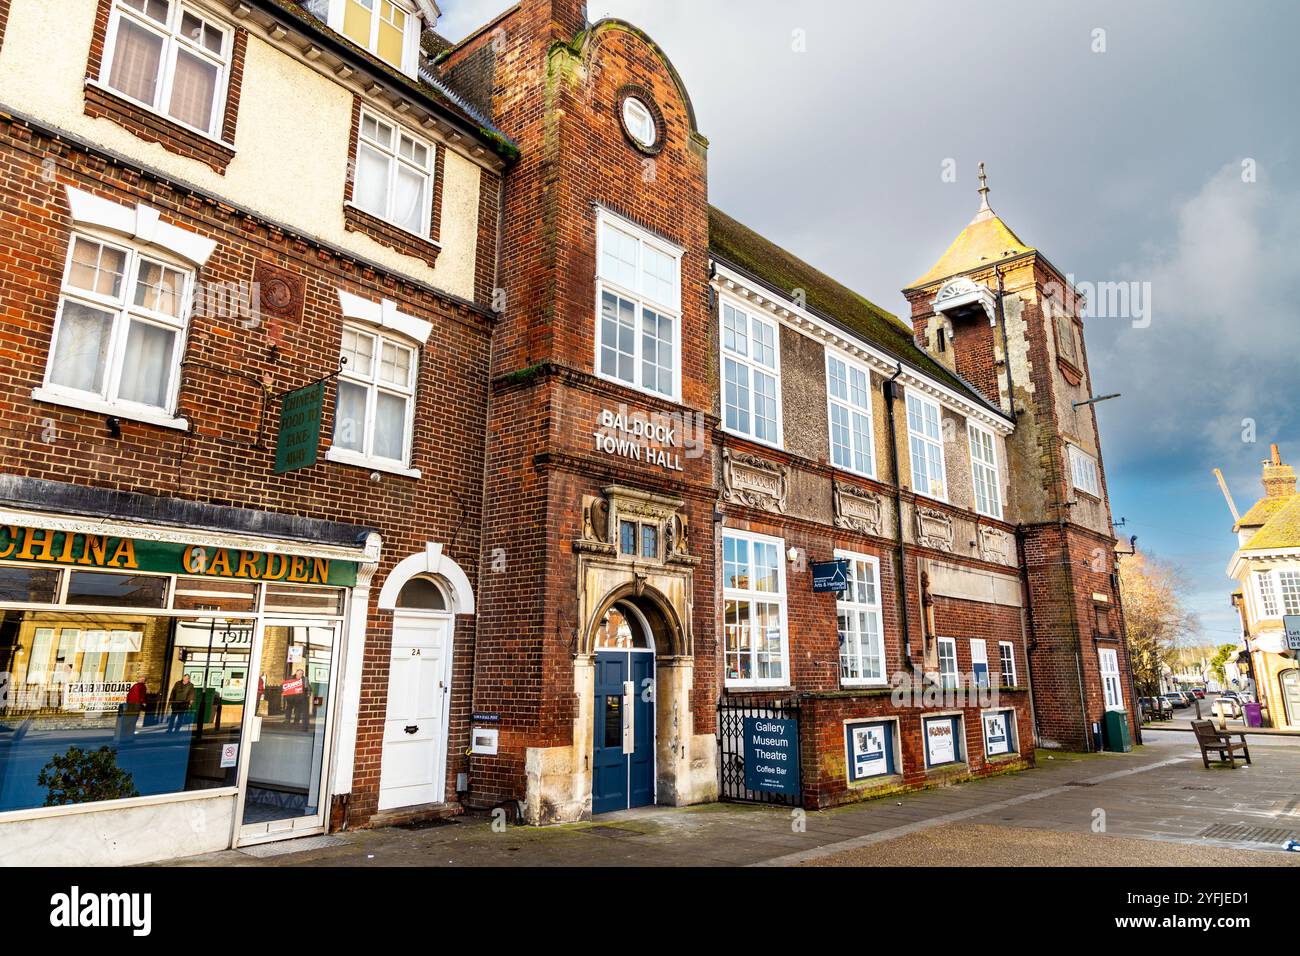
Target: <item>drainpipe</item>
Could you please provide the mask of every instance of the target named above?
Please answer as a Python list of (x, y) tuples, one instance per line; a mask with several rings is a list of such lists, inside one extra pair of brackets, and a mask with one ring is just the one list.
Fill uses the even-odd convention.
[(1084, 637), (1078, 617), (1075, 599), (1075, 584), (1065, 519), (1058, 514), (1058, 532), (1061, 536), (1066, 582), (1066, 592), (1069, 597), (1068, 605), (1070, 620), (1076, 639), (1075, 653), (1077, 678), (1081, 708), (1081, 715), (1085, 752), (1093, 752), (1091, 729), (1088, 712), (1084, 679), (1082, 671), (1082, 651)]
[(896, 516), (896, 528), (898, 536), (899, 578), (899, 603), (903, 640), (904, 662), (909, 671), (916, 672), (912, 659), (910, 627), (908, 613), (908, 593), (906, 577), (906, 552), (904, 532), (901, 479), (899, 467), (894, 403), (897, 396), (897, 381), (903, 370), (900, 362), (894, 375), (882, 383), (882, 390), (887, 416), (893, 484), (895, 492)]
[(1026, 644), (1026, 680), (1028, 685), (1031, 720), (1035, 736), (1035, 743), (1040, 745), (1042, 737), (1038, 716), (1030, 656), (1036, 650), (1038, 642), (1033, 618), (1032, 595), (1029, 580), (1024, 542), (1025, 534), (1023, 524), (1017, 524), (1015, 531), (1019, 564), (1024, 591), (1025, 605), (1022, 614), (1022, 637), (1027, 625), (1028, 633), (1028, 640)]

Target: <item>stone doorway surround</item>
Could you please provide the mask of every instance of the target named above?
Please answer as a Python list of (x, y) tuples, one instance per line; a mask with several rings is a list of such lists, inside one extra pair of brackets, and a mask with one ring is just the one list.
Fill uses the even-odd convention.
[[(688, 528), (682, 499), (620, 485), (610, 485), (599, 495), (583, 496), (583, 534), (572, 542), (578, 558), (576, 593), (578, 641), (573, 660), (573, 686), (578, 704), (573, 724), (571, 745), (527, 749), (524, 819), (533, 825), (579, 821), (591, 818), (595, 663), (595, 631), (609, 608), (620, 601), (632, 605), (644, 616), (652, 631), (656, 655), (656, 804), (667, 807), (717, 800), (716, 734), (695, 734), (691, 697), (694, 680), (692, 626), (694, 569), (700, 560), (688, 553)], [(618, 530), (622, 520), (655, 527), (659, 544), (656, 559), (618, 553)]]

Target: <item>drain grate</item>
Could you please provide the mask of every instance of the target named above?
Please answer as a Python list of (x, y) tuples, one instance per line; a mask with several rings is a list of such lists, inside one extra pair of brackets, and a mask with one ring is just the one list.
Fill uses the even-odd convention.
[(248, 846), (239, 848), (239, 852), (258, 858), (266, 858), (349, 844), (351, 841), (336, 836), (318, 835)]
[(1096, 784), (1092, 782), (1072, 781), (1064, 784), (1063, 786), (1083, 788), (1096, 786)]
[(1184, 786), (1180, 789), (1188, 791), (1217, 792), (1219, 788), (1204, 786)]
[(1295, 831), (1279, 828), (1273, 828), (1235, 824), (1216, 824), (1205, 829), (1198, 836), (1202, 838), (1228, 841), (1280, 845), (1289, 840), (1298, 838)]

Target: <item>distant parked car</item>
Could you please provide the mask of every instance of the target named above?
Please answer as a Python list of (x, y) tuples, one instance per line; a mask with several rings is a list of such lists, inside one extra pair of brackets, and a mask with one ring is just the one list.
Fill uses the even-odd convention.
[(1223, 695), (1216, 699), (1212, 706), (1215, 713), (1225, 718), (1241, 718), (1243, 715), (1242, 700), (1234, 693)]
[(1173, 708), (1185, 708), (1189, 706), (1188, 702), (1183, 697), (1180, 692), (1172, 692), (1164, 695), (1164, 699), (1168, 700)]
[(1142, 697), (1141, 702), (1144, 713), (1152, 719), (1169, 719), (1172, 715), (1173, 708), (1170, 702), (1162, 697)]
[(1191, 692), (1196, 698), (1201, 699), (1206, 699), (1206, 691), (1202, 688), (1193, 688)]
[(1189, 706), (1194, 706), (1197, 699), (1195, 693), (1190, 690), (1184, 690), (1179, 692)]

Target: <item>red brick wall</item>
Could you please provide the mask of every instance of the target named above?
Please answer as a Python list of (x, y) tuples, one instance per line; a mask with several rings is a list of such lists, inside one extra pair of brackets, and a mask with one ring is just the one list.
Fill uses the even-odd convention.
[[(703, 147), (694, 139), (687, 105), (657, 49), (636, 33), (618, 27), (584, 35), (582, 53), (552, 52), (553, 41), (571, 44), (584, 26), (583, 3), (528, 0), (460, 49), (441, 66), (446, 71), (477, 69), (482, 87), (491, 87), (493, 120), (520, 145), (522, 157), (506, 179), (499, 286), (505, 296), (493, 348), (493, 378), (475, 709), (501, 713), (499, 756), (472, 758), (473, 799), (487, 804), (523, 796), (523, 759), (527, 748), (568, 744), (574, 715), (573, 655), (584, 621), (577, 621), (576, 558), (569, 543), (581, 533), (581, 498), (615, 482), (683, 497), (690, 525), (689, 552), (702, 560), (695, 570), (695, 731), (711, 732), (714, 721), (712, 458), (683, 459), (684, 472), (649, 469), (593, 452), (592, 435), (602, 408), (686, 415), (711, 408), (707, 268), (707, 193)], [(680, 405), (599, 380), (594, 374), (596, 212), (596, 202), (683, 247), (681, 324), (683, 393)], [(617, 110), (619, 90), (631, 82), (650, 90), (663, 118), (664, 147), (649, 167), (623, 134)], [(491, 572), (493, 554), (505, 555), (507, 573)]]
[[(384, 538), (382, 563), (371, 585), (374, 597), (395, 562), (437, 540), (473, 579), (478, 565), (490, 329), (488, 314), (444, 297), (191, 192), (11, 121), (0, 125), (0, 268), (10, 280), (0, 284), (1, 409), (0, 466), (5, 472), (77, 484), (348, 522), (377, 528)], [(215, 240), (218, 247), (197, 278), (204, 283), (251, 282), (258, 263), (268, 263), (302, 277), (305, 311), (298, 322), (195, 315), (189, 326), (177, 412), (191, 421), (187, 433), (123, 420), (120, 439), (109, 436), (102, 415), (32, 400), (31, 391), (43, 381), (70, 232), (65, 183), (123, 204), (145, 203), (161, 211), (163, 220)], [(393, 298), (401, 309), (431, 322), (434, 330), (420, 356), (412, 463), (425, 474), (420, 480), (385, 474), (373, 483), (366, 469), (324, 461), (333, 424), (333, 389), (328, 389), (318, 464), (280, 476), (273, 473), (277, 408), (273, 397), (337, 369), (341, 330), (339, 288), (373, 300)], [(376, 803), (391, 613), (378, 611), (372, 599), (365, 653), (361, 717), (351, 822), (362, 824)], [(473, 628), (463, 620), (457, 628), (450, 773), (462, 768)]]
[[(1018, 754), (998, 755), (991, 759), (986, 756), (980, 706), (899, 709), (892, 704), (889, 693), (817, 695), (803, 697), (800, 702), (801, 765), (805, 808), (814, 809), (878, 797), (893, 792), (943, 784), (1035, 765), (1028, 693), (1024, 691), (999, 691), (995, 708), (1015, 710)], [(897, 730), (899, 773), (878, 783), (862, 782), (849, 784), (845, 738), (845, 722), (871, 718), (898, 718)], [(922, 719), (931, 714), (957, 711), (962, 713), (964, 763), (926, 769)]]

